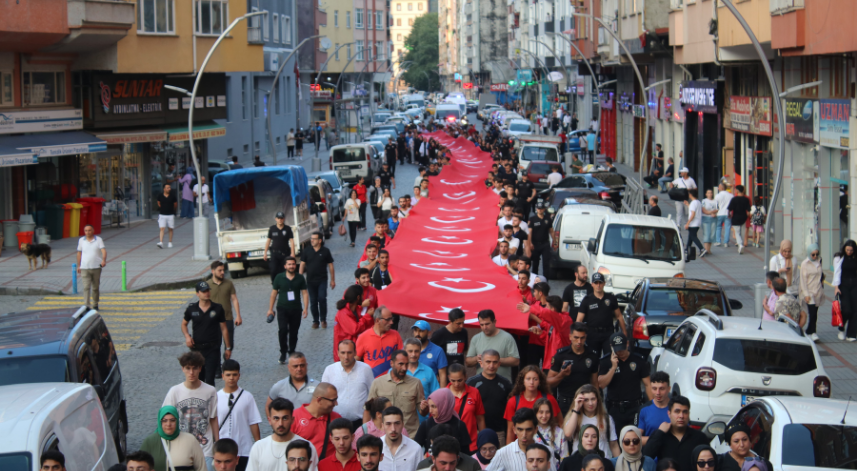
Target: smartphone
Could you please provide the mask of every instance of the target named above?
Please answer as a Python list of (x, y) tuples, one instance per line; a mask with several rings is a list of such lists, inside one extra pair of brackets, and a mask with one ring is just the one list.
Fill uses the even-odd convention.
[(573, 360), (565, 360), (562, 364), (561, 370), (562, 369), (564, 369), (568, 367), (569, 366), (573, 365)]

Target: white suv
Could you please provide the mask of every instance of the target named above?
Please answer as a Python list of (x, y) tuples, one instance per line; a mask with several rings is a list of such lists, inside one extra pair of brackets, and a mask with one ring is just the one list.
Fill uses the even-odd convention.
[(703, 309), (694, 316), (689, 317), (680, 325), (664, 345), (663, 352), (655, 362), (657, 371), (669, 373), (672, 384), (672, 394), (685, 396), (691, 401), (690, 424), (699, 428), (713, 422), (729, 420), (740, 408), (761, 396), (793, 396), (830, 398), (831, 383), (825, 372), (815, 344), (807, 337), (795, 322), (775, 322), (749, 318), (719, 317), (707, 309)]

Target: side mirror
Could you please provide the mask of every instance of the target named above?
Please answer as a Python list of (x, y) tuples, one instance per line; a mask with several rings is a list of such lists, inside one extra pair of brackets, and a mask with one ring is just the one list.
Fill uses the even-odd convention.
[(547, 208), (547, 213), (551, 214), (552, 215), (556, 213), (556, 209), (552, 207), (548, 207), (550, 208)]
[(626, 293), (618, 293), (620, 294), (616, 294), (617, 301), (620, 303), (625, 304), (629, 304), (631, 300), (630, 296)]
[(688, 248), (687, 261), (692, 261), (696, 260), (696, 246), (692, 246)]
[(590, 254), (595, 252), (596, 243), (597, 243), (595, 238), (590, 238), (588, 242), (587, 243), (587, 250)]
[(731, 309), (735, 310), (739, 310), (743, 308), (743, 304), (740, 301), (732, 299), (729, 299), (729, 304)]
[(710, 435), (720, 435), (724, 433), (726, 429), (726, 424), (723, 422), (712, 422), (705, 428), (705, 432)]
[(654, 335), (650, 337), (649, 341), (652, 347), (654, 348), (658, 348), (663, 346), (664, 337), (661, 335)]

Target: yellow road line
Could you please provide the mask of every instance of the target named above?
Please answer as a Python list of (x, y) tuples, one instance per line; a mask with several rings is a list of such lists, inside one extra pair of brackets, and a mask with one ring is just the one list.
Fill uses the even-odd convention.
[(127, 334), (146, 333), (151, 329), (111, 329), (110, 334), (114, 337), (119, 337), (119, 334)]
[[(163, 312), (167, 309), (175, 310), (184, 306), (182, 305), (176, 305), (172, 306), (160, 306), (138, 307), (117, 306), (103, 310), (99, 309), (99, 313), (106, 313), (106, 314), (125, 311), (146, 312)], [(54, 308), (62, 308), (62, 306), (37, 306), (28, 307), (27, 310), (41, 310), (49, 307)]]
[(129, 340), (136, 340), (140, 338), (142, 336), (137, 336), (119, 335), (115, 335), (113, 336), (114, 342), (116, 339)]
[[(99, 308), (114, 306), (112, 307), (121, 306), (140, 306), (163, 305), (181, 305), (185, 303), (181, 301), (151, 301), (141, 302), (134, 301), (130, 302), (126, 301), (110, 301), (106, 302), (99, 302)], [(35, 304), (46, 306), (73, 306), (78, 307), (82, 304), (74, 302), (48, 301), (40, 301)]]
[[(193, 297), (192, 293), (185, 294), (157, 295), (145, 295), (137, 296), (125, 295), (113, 293), (102, 294), (99, 299), (185, 299), (183, 298)], [(82, 300), (85, 298), (80, 295), (75, 295), (73, 296), (46, 296), (41, 299), (54, 300)]]
[[(185, 292), (177, 291), (144, 292), (134, 293), (112, 293), (104, 294), (104, 297), (142, 297), (165, 296), (170, 296), (175, 297), (184, 296), (186, 297), (193, 296), (194, 292), (195, 291), (189, 290)], [(78, 295), (70, 296), (64, 295), (62, 296), (46, 296), (45, 299), (82, 299), (82, 296)]]
[(122, 344), (114, 344), (114, 347), (116, 351), (126, 351), (130, 348), (130, 344), (124, 343), (120, 343)]

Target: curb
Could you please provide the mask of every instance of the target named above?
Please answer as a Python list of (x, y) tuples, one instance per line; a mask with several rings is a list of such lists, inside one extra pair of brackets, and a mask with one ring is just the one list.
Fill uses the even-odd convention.
[[(198, 282), (210, 278), (210, 275), (190, 279), (153, 284), (142, 287), (129, 290), (124, 293), (134, 293), (167, 290), (190, 289), (194, 288)], [(10, 287), (0, 287), (0, 296), (51, 295), (68, 295), (73, 296), (73, 294), (64, 292), (60, 290), (50, 290), (42, 288)], [(109, 294), (122, 293), (122, 291), (112, 292), (102, 291), (101, 294)]]
[(11, 287), (0, 287), (0, 295), (9, 296), (41, 295), (61, 295), (66, 294), (59, 290), (50, 290), (42, 288)]

